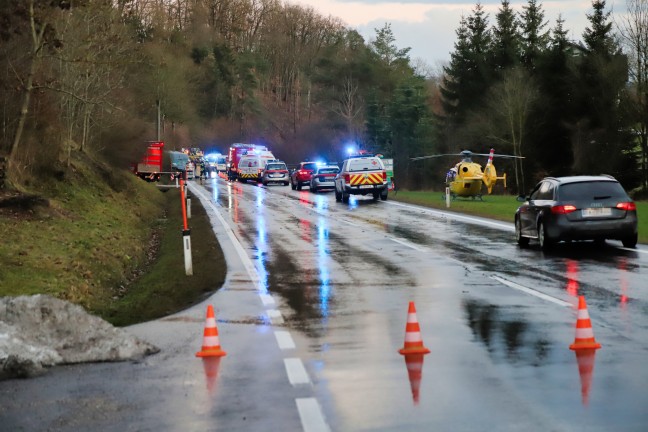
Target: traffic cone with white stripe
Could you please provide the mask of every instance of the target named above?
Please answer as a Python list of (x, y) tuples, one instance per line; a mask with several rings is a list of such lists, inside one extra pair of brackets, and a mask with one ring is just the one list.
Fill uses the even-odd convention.
[(225, 356), (226, 352), (221, 349), (213, 306), (208, 304), (206, 321), (204, 331), (202, 350), (196, 353), (196, 357), (218, 357)]
[(413, 354), (426, 354), (431, 352), (423, 344), (419, 324), (417, 320), (414, 302), (409, 302), (408, 316), (407, 319), (404, 347), (398, 351), (401, 355)]
[(579, 298), (579, 303), (577, 317), (575, 341), (568, 347), (572, 350), (587, 349), (597, 349), (602, 346), (598, 343), (597, 343), (594, 337), (591, 323), (586, 304), (584, 296), (580, 295)]

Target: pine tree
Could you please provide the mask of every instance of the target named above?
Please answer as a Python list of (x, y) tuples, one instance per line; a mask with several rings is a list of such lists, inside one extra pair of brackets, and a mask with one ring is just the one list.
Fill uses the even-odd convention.
[(576, 90), (577, 101), (575, 121), (572, 125), (572, 147), (574, 154), (574, 170), (578, 173), (603, 172), (617, 176), (620, 180), (635, 181), (626, 176), (632, 172), (636, 172), (636, 167), (631, 150), (633, 142), (628, 121), (622, 114), (627, 93), (625, 88), (628, 75), (628, 64), (626, 56), (622, 52), (612, 33), (612, 24), (609, 20), (610, 13), (605, 11), (605, 0), (593, 0), (593, 13), (586, 15), (590, 24), (583, 33), (583, 58), (578, 70), (578, 78)]
[(544, 12), (542, 9), (542, 5), (537, 3), (537, 0), (529, 0), (527, 6), (523, 6), (523, 11), (521, 14), (521, 60), (524, 66), (531, 72), (535, 69), (538, 58), (547, 48), (549, 40), (549, 33), (543, 30), (548, 23), (544, 20)]
[(440, 90), (442, 97), (442, 106), (448, 118), (455, 119), (459, 116), (460, 109), (459, 105), (462, 98), (462, 93), (463, 83), (469, 79), (470, 61), (467, 20), (462, 16), (459, 27), (455, 32), (457, 37), (454, 46), (449, 65), (443, 68), (444, 74)]
[(503, 0), (500, 8), (496, 16), (496, 25), (492, 30), (492, 68), (499, 73), (504, 70), (515, 65), (519, 61), (520, 53), (520, 36), (518, 32), (518, 21), (514, 12), (511, 8), (509, 0)]
[(609, 20), (610, 12), (604, 12), (606, 3), (605, 0), (596, 0), (591, 4), (594, 10), (592, 14), (587, 14), (587, 18), (591, 26), (586, 28), (583, 34), (583, 40), (588, 50), (592, 53), (604, 55), (610, 55), (618, 51), (618, 47), (615, 42), (610, 33), (612, 28), (612, 22)]
[(489, 62), (491, 43), (491, 35), (488, 26), (488, 17), (481, 4), (477, 3), (472, 13), (467, 19), (462, 18), (459, 28), (456, 33), (455, 52), (451, 53), (451, 61), (449, 66), (444, 69), (444, 77), (441, 92), (444, 99), (443, 103), (448, 119), (455, 124), (461, 124), (470, 110), (479, 106), (486, 91), (490, 86), (492, 73), (489, 67)]
[(551, 33), (548, 50), (540, 59), (536, 76), (542, 97), (533, 116), (535, 119), (532, 132), (529, 136), (531, 142), (529, 148), (533, 150), (529, 155), (529, 161), (545, 174), (558, 175), (566, 175), (570, 174), (573, 158), (569, 131), (565, 124), (571, 122), (574, 103), (573, 96), (573, 88), (575, 84), (575, 79), (572, 68), (572, 45), (567, 38), (567, 32), (564, 28), (564, 21), (560, 15)]

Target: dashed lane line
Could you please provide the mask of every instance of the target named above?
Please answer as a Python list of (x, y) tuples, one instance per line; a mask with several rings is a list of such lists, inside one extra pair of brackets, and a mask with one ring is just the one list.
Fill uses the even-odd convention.
[(405, 246), (413, 249), (419, 252), (428, 252), (428, 248), (423, 248), (408, 242), (392, 237), (387, 237), (391, 240), (395, 242)]
[(388, 201), (387, 204), (412, 209), (418, 210), (444, 217), (446, 218), (462, 220), (472, 223), (476, 223), (482, 225), (488, 225), (495, 228), (508, 231), (514, 231), (514, 227), (512, 223), (508, 224), (491, 221), (484, 218), (480, 218), (465, 216), (455, 213), (447, 212), (405, 204), (392, 201)]
[(270, 295), (261, 293), (259, 295), (264, 306), (268, 306), (275, 305), (275, 301), (274, 298)]
[(288, 331), (275, 331), (275, 337), (280, 349), (283, 350), (295, 349), (296, 347), (295, 343), (291, 335)]
[(526, 287), (522, 285), (501, 278), (497, 276), (490, 276), (490, 278), (499, 282), (502, 284), (512, 288), (526, 293), (547, 301), (551, 302), (560, 306), (567, 307), (572, 307), (572, 304), (548, 295), (540, 292), (531, 288)]
[(275, 309), (270, 309), (266, 311), (268, 316), (273, 324), (283, 324), (284, 322), (283, 315), (282, 317), (281, 312)]
[[(232, 229), (227, 223), (209, 196), (202, 189), (190, 184), (189, 189), (199, 197), (204, 207), (216, 216), (226, 232), (230, 241), (235, 248), (252, 282), (258, 287), (260, 286), (260, 278), (252, 262)], [(319, 404), (315, 398), (296, 398), (296, 404), (304, 432), (330, 432)], [(285, 358), (284, 363), (289, 381), (293, 386), (307, 384), (312, 384), (301, 358)], [(295, 349), (296, 345), (289, 332), (285, 331), (275, 331), (275, 337), (281, 350)], [(284, 322), (282, 315), (278, 310), (268, 309), (267, 314), (273, 324), (280, 324)], [(264, 307), (275, 306), (275, 300), (270, 294), (260, 293), (259, 296)]]
[(330, 432), (330, 429), (325, 420), (318, 402), (313, 398), (297, 398), (296, 401), (297, 407), (304, 431), (307, 432)]
[(311, 382), (310, 378), (307, 372), (301, 359), (299, 358), (285, 358), (284, 362), (290, 383), (294, 386), (299, 385), (310, 384)]

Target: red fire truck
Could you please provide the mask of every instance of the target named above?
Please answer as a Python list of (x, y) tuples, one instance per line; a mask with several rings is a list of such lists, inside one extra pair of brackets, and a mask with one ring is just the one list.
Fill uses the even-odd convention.
[(239, 176), (239, 162), (241, 157), (247, 154), (248, 151), (259, 150), (267, 150), (266, 146), (261, 146), (253, 144), (235, 143), (230, 146), (229, 150), (227, 166), (227, 174), (229, 180), (236, 180)]
[(138, 176), (147, 181), (159, 181), (162, 170), (164, 142), (158, 141), (148, 141), (146, 151), (139, 162), (132, 164), (131, 170)]

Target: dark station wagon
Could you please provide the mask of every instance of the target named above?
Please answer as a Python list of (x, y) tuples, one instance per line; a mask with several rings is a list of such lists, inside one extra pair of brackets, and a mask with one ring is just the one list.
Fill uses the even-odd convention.
[(591, 176), (548, 177), (539, 182), (528, 196), (517, 198), (524, 203), (517, 210), (515, 216), (515, 232), (517, 243), (524, 248), (531, 239), (537, 239), (542, 249), (547, 250), (560, 241), (584, 240), (593, 240), (601, 242), (607, 239), (620, 240), (625, 247), (633, 248), (637, 245), (638, 235), (636, 206), (618, 181), (610, 176)]

